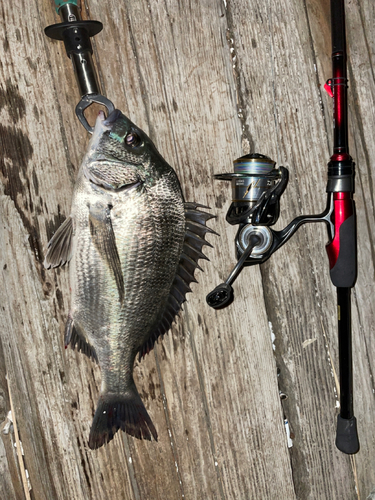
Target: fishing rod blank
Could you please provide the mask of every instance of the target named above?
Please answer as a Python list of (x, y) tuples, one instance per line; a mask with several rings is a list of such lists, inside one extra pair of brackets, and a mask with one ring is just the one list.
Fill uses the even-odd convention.
[(343, 453), (353, 454), (359, 451), (359, 443), (356, 422), (353, 409), (352, 337), (351, 332), (351, 288), (355, 285), (357, 274), (356, 217), (355, 204), (353, 199), (354, 191), (355, 164), (349, 153), (348, 141), (347, 98), (347, 63), (344, 0), (331, 0), (332, 60), (333, 79), (329, 82), (333, 94), (334, 112), (334, 151), (328, 166), (328, 179), (327, 192), (333, 193), (334, 201), (334, 210), (335, 232), (332, 240), (327, 246), (327, 251), (330, 263), (330, 274), (332, 283), (337, 287), (339, 358), (340, 368), (340, 411), (337, 422), (336, 445)]

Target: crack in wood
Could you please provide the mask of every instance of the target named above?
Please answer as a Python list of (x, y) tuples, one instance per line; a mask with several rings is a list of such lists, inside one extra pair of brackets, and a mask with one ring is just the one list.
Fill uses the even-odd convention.
[(317, 91), (319, 95), (320, 108), (321, 110), (323, 121), (325, 128), (326, 137), (327, 141), (327, 151), (330, 151), (331, 149), (329, 142), (329, 135), (328, 131), (331, 127), (331, 122), (329, 127), (328, 126), (324, 109), (322, 94), (322, 87), (320, 83), (318, 64), (314, 41), (310, 22), (309, 13), (307, 6), (307, 0), (303, 0), (303, 3), (305, 12), (307, 28), (308, 28), (310, 46), (312, 61), (314, 65), (315, 70)]
[(129, 475), (133, 494), (135, 500), (142, 500), (140, 494), (138, 485), (135, 473), (135, 469), (131, 455), (128, 441), (128, 437), (126, 433), (122, 432), (122, 440), (124, 445), (124, 449), (126, 457), (126, 461)]
[(240, 120), (241, 126), (242, 146), (243, 154), (247, 154), (254, 151), (254, 143), (247, 121), (249, 120), (246, 112), (247, 106), (244, 93), (249, 95), (250, 91), (243, 92), (242, 86), (245, 85), (245, 81), (241, 76), (239, 56), (236, 49), (236, 44), (235, 25), (231, 11), (231, 4), (227, 3), (225, 6), (225, 14), (227, 23), (226, 36), (226, 41), (229, 48), (229, 52), (233, 74), (237, 100), (237, 116)]
[(165, 391), (164, 383), (161, 372), (159, 358), (158, 360), (157, 345), (154, 348), (154, 354), (157, 371), (160, 384), (160, 390), (162, 397), (164, 413), (168, 432), (172, 454), (175, 464), (175, 468), (177, 475), (182, 498), (185, 498), (184, 487), (180, 470), (179, 460), (177, 452), (176, 440), (175, 440), (172, 426), (169, 414), (168, 403)]
[(21, 447), (21, 443), (19, 437), (17, 422), (17, 416), (15, 412), (10, 385), (9, 376), (6, 376), (8, 387), (7, 385), (11, 410), (13, 422), (14, 433), (17, 449), (17, 454), (20, 472), (21, 472), (22, 483), (26, 500), (31, 500), (30, 491), (29, 492), (28, 481), (23, 457), (23, 453)]
[(276, 138), (277, 162), (279, 164), (281, 164), (280, 139), (279, 125), (278, 122), (279, 121), (278, 114), (276, 96), (275, 66), (274, 61), (275, 56), (274, 53), (274, 45), (272, 27), (272, 16), (271, 1), (269, 0), (268, 3), (268, 16), (269, 38), (270, 55), (271, 71), (272, 88), (273, 98), (273, 113)]
[(186, 329), (190, 344), (199, 383), (200, 393), (203, 405), (207, 430), (208, 432), (211, 451), (212, 459), (214, 463), (215, 467), (216, 476), (218, 484), (220, 496), (222, 500), (226, 499), (222, 483), (222, 479), (220, 469), (218, 465), (218, 461), (212, 427), (209, 408), (205, 388), (202, 369), (201, 369), (195, 344), (194, 337), (192, 332), (193, 330), (189, 327), (190, 317), (187, 303), (185, 303), (184, 309), (187, 327)]

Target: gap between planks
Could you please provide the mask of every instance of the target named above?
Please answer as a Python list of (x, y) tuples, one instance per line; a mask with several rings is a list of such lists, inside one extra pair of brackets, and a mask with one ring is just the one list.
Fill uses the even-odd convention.
[(15, 413), (10, 385), (9, 378), (8, 374), (6, 376), (8, 393), (9, 395), (10, 405), (12, 416), (14, 432), (16, 442), (17, 454), (22, 480), (23, 487), (25, 495), (26, 500), (31, 500), (26, 474), (22, 453), (21, 444), (18, 431), (16, 414)]

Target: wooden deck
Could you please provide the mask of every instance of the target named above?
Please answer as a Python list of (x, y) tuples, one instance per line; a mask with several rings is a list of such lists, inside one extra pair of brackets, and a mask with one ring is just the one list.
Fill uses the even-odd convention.
[[(85, 0), (82, 16), (102, 21), (105, 30), (94, 39), (97, 66), (104, 92), (118, 107), (149, 134), (167, 161), (177, 170), (186, 199), (211, 206), (217, 218), (210, 225), (222, 236), (209, 238), (215, 247), (207, 252), (211, 262), (205, 262), (177, 324), (135, 370), (135, 382), (159, 433), (159, 442), (140, 442), (120, 432), (110, 444), (94, 453), (86, 446), (100, 382), (100, 370), (81, 354), (63, 348), (63, 332), (70, 301), (67, 269), (46, 272), (42, 267), (47, 241), (69, 213), (74, 181), (89, 138), (73, 113), (78, 97), (71, 64), (61, 43), (46, 39), (43, 28), (58, 21), (52, 0), (1, 2), (2, 38), (0, 48), (0, 270), (1, 321), (0, 326), (0, 498), (46, 500), (174, 500), (178, 499), (259, 500), (345, 500), (375, 498), (375, 324), (374, 320), (375, 134), (375, 3), (371, 0), (347, 0), (351, 152), (356, 162), (356, 200), (358, 212), (359, 275), (353, 298), (354, 400), (362, 450), (353, 458), (340, 453), (334, 445), (338, 395), (338, 365), (335, 294), (329, 278), (325, 228), (318, 224), (303, 228), (263, 266), (246, 269), (235, 284), (236, 301), (227, 309), (215, 312), (206, 305), (205, 295), (226, 277), (234, 262), (234, 229), (224, 221), (232, 193), (228, 184), (213, 180), (213, 174), (232, 171), (234, 159), (250, 151), (266, 154), (290, 170), (290, 181), (283, 198), (279, 229), (300, 213), (319, 213), (325, 206), (326, 165), (332, 150), (332, 104), (322, 85), (331, 76), (329, 0), (219, 0), (185, 1), (165, 0)], [(293, 446), (288, 448), (283, 414), (289, 421)], [(14, 430), (6, 424), (12, 398)], [(24, 450), (14, 446), (18, 433)], [(289, 396), (281, 403), (279, 389)]]

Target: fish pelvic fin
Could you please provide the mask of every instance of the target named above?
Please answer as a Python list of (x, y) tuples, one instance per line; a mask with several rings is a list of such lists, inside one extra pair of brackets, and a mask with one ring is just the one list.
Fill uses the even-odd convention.
[(72, 256), (73, 221), (71, 217), (69, 216), (58, 229), (49, 242), (44, 262), (44, 267), (47, 269), (62, 266), (69, 262)]
[(185, 202), (185, 215), (186, 225), (184, 241), (182, 251), (176, 273), (162, 317), (148, 339), (142, 346), (139, 351), (139, 361), (153, 349), (154, 345), (158, 338), (168, 332), (180, 310), (182, 305), (186, 300), (186, 294), (191, 291), (190, 284), (197, 281), (194, 274), (196, 269), (202, 270), (198, 263), (200, 259), (209, 260), (202, 251), (203, 246), (213, 246), (205, 239), (206, 233), (218, 234), (206, 225), (207, 220), (216, 217), (199, 209), (201, 208), (208, 209), (209, 207), (195, 203), (189, 202)]
[(119, 256), (116, 244), (115, 236), (112, 225), (110, 211), (112, 207), (109, 204), (108, 206), (90, 207), (89, 220), (90, 231), (92, 236), (93, 242), (97, 249), (102, 259), (107, 263), (110, 270), (115, 279), (119, 296), (120, 303), (123, 303), (125, 293), (124, 288), (124, 280)]
[(70, 345), (73, 350), (76, 349), (84, 354), (97, 363), (98, 363), (98, 359), (97, 354), (94, 347), (88, 342), (84, 335), (76, 325), (74, 325), (74, 319), (69, 315), (65, 328), (64, 343), (66, 349)]
[(106, 393), (102, 393), (99, 398), (97, 408), (94, 417), (90, 432), (88, 446), (92, 449), (97, 449), (112, 440), (116, 432), (120, 429), (130, 435), (139, 439), (151, 440), (152, 437), (156, 442), (158, 437), (157, 432), (145, 408), (137, 390), (133, 380), (131, 385), (124, 394)]

